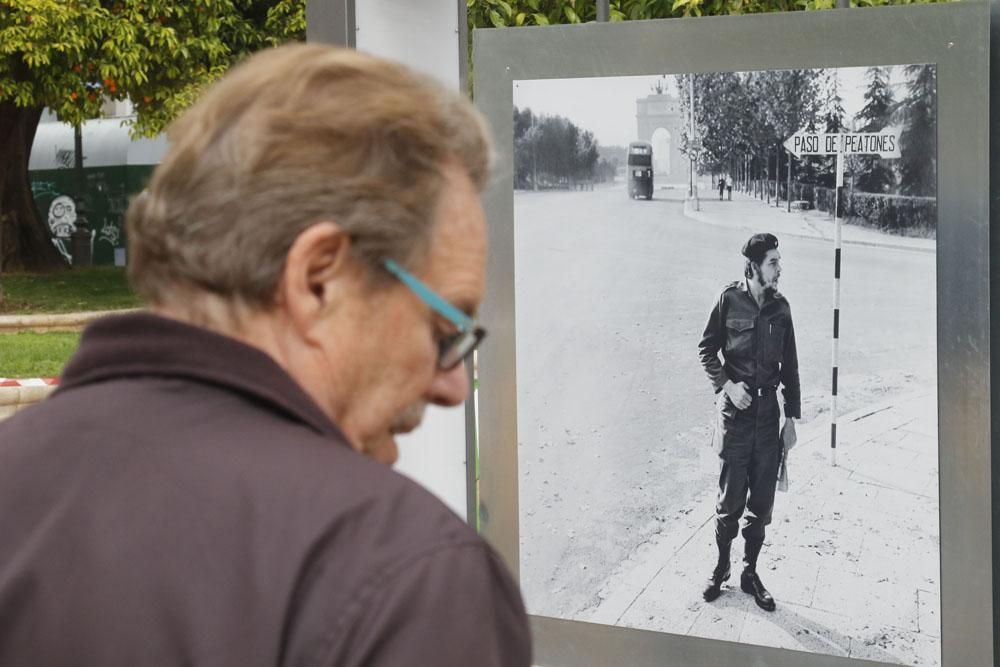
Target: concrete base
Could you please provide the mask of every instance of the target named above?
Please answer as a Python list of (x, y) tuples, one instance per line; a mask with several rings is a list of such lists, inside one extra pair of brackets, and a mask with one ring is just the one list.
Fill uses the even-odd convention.
[(57, 387), (53, 385), (42, 385), (40, 386), (26, 386), (0, 387), (0, 420), (4, 419), (29, 406), (46, 399)]

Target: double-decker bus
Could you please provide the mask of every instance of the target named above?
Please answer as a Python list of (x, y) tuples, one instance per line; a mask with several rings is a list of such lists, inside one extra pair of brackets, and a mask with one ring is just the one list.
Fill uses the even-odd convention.
[(628, 147), (627, 163), (628, 167), (628, 190), (630, 198), (643, 197), (648, 200), (652, 199), (653, 185), (653, 178), (652, 145), (647, 142), (631, 142)]

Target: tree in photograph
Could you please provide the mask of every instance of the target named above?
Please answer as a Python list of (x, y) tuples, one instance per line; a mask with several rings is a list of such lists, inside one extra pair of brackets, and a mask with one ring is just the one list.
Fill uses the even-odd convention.
[(515, 106), (514, 111), (514, 174), (515, 188), (522, 189), (537, 189), (536, 162), (536, 152), (538, 132), (535, 127), (535, 119), (531, 109), (527, 108), (520, 110)]
[(790, 165), (794, 169), (792, 158), (783, 147), (784, 141), (797, 132), (815, 123), (819, 109), (818, 96), (820, 70), (796, 69), (798, 70), (773, 70), (762, 73), (762, 80), (769, 92), (761, 98), (760, 112), (766, 119), (766, 124), (774, 130), (774, 176), (776, 183), (785, 183), (788, 179)]
[(611, 160), (601, 157), (598, 161), (594, 171), (594, 181), (600, 183), (612, 182), (615, 180), (619, 166), (621, 165), (621, 161), (616, 159)]
[[(869, 67), (866, 71), (865, 78), (867, 86), (864, 96), (865, 104), (855, 117), (856, 131), (870, 133), (879, 132), (889, 125), (895, 104), (894, 98), (890, 84), (890, 69), (886, 67)], [(892, 191), (895, 186), (895, 177), (891, 163), (876, 156), (864, 156), (857, 159), (857, 166), (855, 174), (855, 186), (859, 191), (874, 193), (884, 193)]]
[(936, 143), (937, 111), (936, 100), (937, 93), (936, 78), (936, 67), (932, 65), (910, 65), (904, 70), (907, 77), (907, 95), (900, 103), (897, 115), (901, 118), (903, 126), (901, 134), (901, 157), (898, 165), (900, 176), (900, 190), (902, 194), (921, 196), (936, 196), (937, 172)]
[(99, 117), (104, 100), (131, 100), (138, 116), (131, 130), (137, 135), (154, 136), (194, 100), (201, 88), (221, 75), (229, 66), (254, 50), (305, 36), (304, 0), (0, 0), (0, 156), (0, 261), (4, 269), (46, 270), (65, 266), (35, 208), (26, 171), (32, 143), (44, 107), (53, 110), (60, 120), (79, 126), (85, 119)]
[(577, 145), (574, 155), (573, 176), (576, 180), (585, 181), (590, 181), (594, 180), (596, 167), (598, 163), (599, 155), (597, 143), (592, 132), (588, 131), (584, 131), (578, 134)]
[[(741, 149), (741, 117), (746, 115), (742, 84), (738, 74), (729, 72), (700, 74), (695, 76), (695, 117), (696, 131), (701, 143), (699, 170), (714, 173), (731, 173), (733, 156)], [(686, 112), (690, 105), (689, 95), (681, 94), (682, 108)], [(688, 86), (684, 82), (679, 89), (687, 92)]]
[(773, 124), (774, 118), (768, 110), (773, 103), (771, 87), (774, 83), (768, 71), (746, 73), (743, 78), (747, 109), (746, 138), (755, 178), (763, 180), (775, 178), (772, 157), (773, 150), (779, 139), (777, 131)]
[[(590, 182), (598, 179), (598, 170), (600, 161), (600, 148), (592, 132), (583, 130), (564, 117), (534, 114), (530, 108), (519, 109), (514, 107), (514, 159), (515, 187), (521, 189), (544, 187), (568, 187), (581, 181)], [(609, 164), (603, 167), (604, 174), (614, 167)]]
[[(817, 124), (820, 131), (830, 134), (834, 134), (848, 131), (843, 98), (840, 91), (840, 84), (837, 70), (833, 69), (822, 70), (819, 84), (820, 94)], [(824, 187), (831, 188), (835, 187), (836, 179), (835, 170), (836, 160), (835, 156), (810, 158), (814, 178), (813, 182)]]

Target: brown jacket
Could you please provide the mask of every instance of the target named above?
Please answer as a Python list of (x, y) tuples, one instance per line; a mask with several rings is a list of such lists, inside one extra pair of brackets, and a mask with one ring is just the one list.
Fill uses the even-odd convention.
[(531, 642), (518, 589), (492, 549), (437, 499), (399, 474), (354, 452), (339, 431), (289, 376), (264, 353), (226, 337), (147, 313), (106, 319), (90, 326), (56, 393), (49, 400), (0, 424), (0, 666), (101, 667), (150, 665), (317, 666), (529, 666)]

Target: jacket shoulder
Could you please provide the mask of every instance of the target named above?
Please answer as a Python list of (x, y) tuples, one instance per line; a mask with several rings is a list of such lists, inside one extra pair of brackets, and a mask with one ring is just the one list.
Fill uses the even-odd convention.
[(730, 291), (737, 290), (741, 289), (743, 285), (743, 281), (734, 281), (727, 284), (722, 290), (722, 294), (724, 295)]

